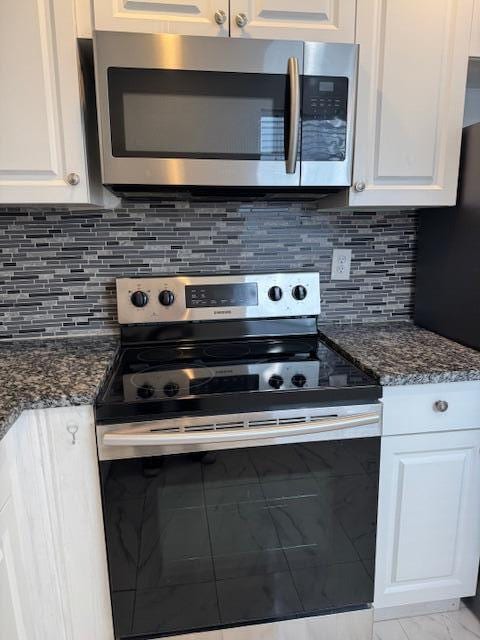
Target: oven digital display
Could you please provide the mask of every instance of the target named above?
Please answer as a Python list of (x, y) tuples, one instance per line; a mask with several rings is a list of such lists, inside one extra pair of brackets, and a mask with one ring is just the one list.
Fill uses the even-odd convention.
[(200, 395), (218, 393), (226, 393), (252, 391), (257, 391), (259, 388), (259, 375), (237, 375), (233, 376), (214, 377), (211, 379), (196, 379), (190, 383), (190, 392), (196, 395)]
[(254, 306), (258, 305), (258, 291), (256, 283), (241, 283), (237, 284), (194, 285), (189, 285), (185, 286), (186, 308), (232, 307)]

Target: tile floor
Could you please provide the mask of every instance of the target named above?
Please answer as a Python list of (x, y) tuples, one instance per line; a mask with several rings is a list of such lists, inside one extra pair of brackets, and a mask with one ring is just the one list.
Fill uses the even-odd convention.
[(373, 640), (473, 640), (480, 639), (480, 623), (474, 615), (466, 608), (462, 608), (457, 611), (452, 612), (406, 618), (395, 620), (378, 622), (374, 624)]

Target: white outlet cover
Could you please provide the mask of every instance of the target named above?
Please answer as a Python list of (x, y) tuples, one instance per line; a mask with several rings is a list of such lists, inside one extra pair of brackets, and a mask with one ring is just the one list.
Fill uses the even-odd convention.
[(352, 253), (352, 249), (334, 249), (332, 253), (332, 257), (331, 280), (350, 280), (350, 273)]

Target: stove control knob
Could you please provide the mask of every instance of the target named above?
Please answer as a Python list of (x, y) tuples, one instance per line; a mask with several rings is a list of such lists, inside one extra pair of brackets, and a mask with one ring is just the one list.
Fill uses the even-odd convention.
[(163, 387), (163, 391), (166, 397), (173, 397), (178, 394), (179, 390), (179, 386), (177, 383), (173, 382), (169, 382)]
[(145, 399), (151, 398), (154, 394), (154, 389), (151, 384), (146, 383), (137, 389), (137, 394), (140, 398)]
[(307, 295), (307, 291), (305, 287), (302, 285), (298, 285), (294, 287), (292, 291), (292, 295), (294, 299), (300, 301), (305, 299)]
[(160, 292), (159, 297), (159, 301), (161, 305), (166, 306), (171, 306), (173, 303), (175, 299), (174, 293), (172, 291), (168, 290), (164, 290)]
[(132, 293), (130, 299), (132, 303), (134, 306), (139, 308), (144, 307), (147, 305), (149, 299), (147, 294), (144, 292), (139, 290)]
[(280, 300), (281, 300), (283, 294), (282, 289), (278, 286), (273, 286), (269, 289), (268, 293), (269, 299), (276, 302)]
[(269, 380), (269, 384), (272, 388), (276, 389), (280, 389), (282, 386), (284, 382), (283, 378), (279, 375), (275, 374), (271, 376)]
[(303, 388), (306, 383), (307, 382), (306, 377), (302, 374), (295, 374), (292, 378), (291, 383), (296, 387)]

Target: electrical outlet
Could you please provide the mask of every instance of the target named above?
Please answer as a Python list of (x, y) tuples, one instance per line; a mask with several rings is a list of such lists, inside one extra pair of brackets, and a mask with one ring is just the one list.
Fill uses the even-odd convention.
[(331, 280), (350, 280), (350, 273), (352, 250), (350, 249), (334, 249), (332, 253), (332, 257)]

